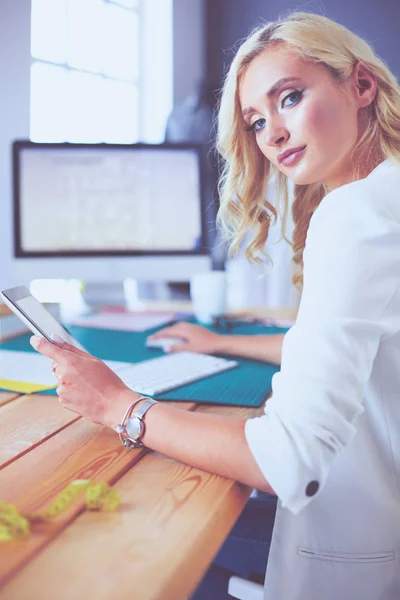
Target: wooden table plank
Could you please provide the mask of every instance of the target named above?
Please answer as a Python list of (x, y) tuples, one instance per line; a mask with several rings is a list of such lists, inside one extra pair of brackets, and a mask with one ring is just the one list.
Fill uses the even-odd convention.
[[(91, 479), (112, 483), (144, 455), (145, 450), (137, 450), (129, 451), (123, 448), (117, 435), (109, 429), (100, 427), (83, 419), (80, 419), (36, 448), (34, 452), (29, 452), (0, 471), (0, 500), (16, 504), (19, 510), (24, 514), (36, 512), (49, 505), (63, 488), (75, 479)], [(63, 516), (50, 523), (35, 527), (30, 538), (8, 543), (0, 544), (0, 586), (17, 573), (30, 559), (76, 517), (84, 508), (83, 494)], [(170, 403), (182, 409), (191, 410), (197, 406), (193, 403)]]
[[(1, 600), (17, 600), (28, 597), (32, 600), (82, 600), (87, 597), (88, 592), (99, 600), (125, 600), (130, 597), (142, 600), (182, 600), (193, 590), (242, 510), (251, 490), (234, 482), (187, 466), (157, 454), (150, 452), (122, 477), (114, 486), (121, 495), (123, 502), (119, 511), (114, 514), (84, 512), (24, 568), (4, 589), (0, 596)], [(232, 414), (251, 415), (253, 410), (232, 408)], [(82, 567), (77, 578), (76, 574), (78, 557), (82, 557)]]
[(20, 394), (12, 392), (0, 392), (0, 406), (1, 406), (19, 397), (21, 395)]
[(33, 448), (69, 424), (75, 421), (80, 417), (62, 407), (55, 396), (40, 395), (24, 395), (7, 404), (0, 407), (0, 468)]
[[(84, 513), (26, 566), (4, 589), (0, 596), (1, 600), (14, 600), (26, 598), (33, 600), (84, 600), (88, 592), (98, 600), (125, 600), (130, 597), (142, 600), (178, 600), (184, 598), (195, 585), (240, 513), (250, 491), (227, 480), (201, 472), (150, 452), (114, 486), (123, 497), (123, 505), (117, 514), (94, 514)], [(82, 566), (77, 577), (77, 557), (82, 557)]]

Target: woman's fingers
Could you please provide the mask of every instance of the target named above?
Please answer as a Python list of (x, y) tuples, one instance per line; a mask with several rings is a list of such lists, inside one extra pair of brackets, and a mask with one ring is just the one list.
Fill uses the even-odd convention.
[(53, 361), (53, 365), (58, 383), (57, 392), (60, 403), (67, 409), (90, 420), (95, 423), (99, 423), (114, 428), (120, 421), (131, 399), (135, 395), (111, 369), (98, 359), (82, 351), (76, 352), (74, 347), (66, 343), (61, 346), (38, 337), (34, 336), (30, 340), (33, 347), (39, 352)]
[[(53, 360), (52, 370), (59, 383), (65, 385), (70, 378), (71, 369), (74, 372), (75, 357), (77, 354), (69, 350), (70, 344), (65, 343), (65, 346), (61, 347), (37, 336), (32, 336), (30, 342), (33, 348), (40, 353)], [(84, 357), (90, 357), (90, 355), (83, 353)], [(79, 360), (82, 360), (83, 357), (80, 353)]]
[(86, 357), (91, 356), (90, 354), (65, 341), (60, 337), (55, 335), (53, 340), (53, 344), (57, 345), (57, 346), (69, 351), (80, 356), (84, 356)]
[(30, 343), (35, 350), (53, 360), (53, 365), (62, 363), (67, 359), (71, 359), (71, 355), (89, 358), (93, 356), (80, 350), (68, 343), (63, 341), (51, 343), (44, 339), (34, 335), (30, 339)]
[(186, 342), (187, 343), (177, 344), (169, 347), (167, 351), (168, 353), (183, 352), (197, 351), (191, 347), (191, 344)]
[(77, 414), (79, 414), (77, 408), (73, 403), (72, 406), (70, 402), (68, 399), (69, 390), (64, 384), (60, 383), (56, 390), (60, 404), (66, 409)]
[(64, 386), (65, 385), (61, 384), (56, 388), (56, 392), (58, 396), (60, 399), (61, 400), (64, 395), (66, 391)]
[(34, 349), (43, 355), (49, 358), (58, 363), (65, 359), (65, 355), (66, 349), (59, 347), (59, 346), (49, 342), (43, 338), (34, 335), (30, 339), (30, 343)]
[(148, 337), (149, 341), (167, 337), (179, 337), (179, 333), (183, 334), (185, 331), (185, 323), (178, 323), (172, 326), (164, 328)]

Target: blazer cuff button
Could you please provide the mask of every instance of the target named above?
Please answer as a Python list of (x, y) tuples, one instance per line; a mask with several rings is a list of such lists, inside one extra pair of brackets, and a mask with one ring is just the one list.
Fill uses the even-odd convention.
[(309, 483), (306, 488), (306, 496), (310, 497), (314, 496), (317, 492), (319, 488), (319, 482), (315, 480)]

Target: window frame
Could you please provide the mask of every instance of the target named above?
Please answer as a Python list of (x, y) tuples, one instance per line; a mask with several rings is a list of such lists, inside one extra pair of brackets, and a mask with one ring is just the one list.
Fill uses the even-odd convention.
[[(66, 62), (55, 62), (33, 56), (31, 47), (31, 77), (30, 88), (33, 88), (32, 71), (33, 65), (38, 64), (50, 65), (61, 70), (101, 77), (106, 81), (120, 82), (130, 85), (136, 92), (138, 100), (136, 118), (137, 128), (137, 137), (130, 142), (121, 141), (121, 143), (133, 143), (137, 142), (158, 143), (163, 142), (166, 122), (173, 105), (173, 0), (136, 0), (134, 7), (128, 8), (120, 4), (118, 0), (100, 0), (103, 5), (109, 4), (137, 14), (139, 26), (139, 36), (138, 43), (139, 53), (137, 77), (128, 79), (107, 75), (102, 72), (75, 67)], [(43, 142), (47, 141), (43, 136), (34, 133), (33, 114), (34, 109), (31, 98), (30, 107), (30, 137), (32, 141)], [(84, 143), (85, 139), (59, 139), (49, 141)], [(120, 143), (118, 138), (99, 140), (99, 143)], [(65, 0), (66, 8), (70, 0)], [(31, 16), (31, 28), (33, 20)]]

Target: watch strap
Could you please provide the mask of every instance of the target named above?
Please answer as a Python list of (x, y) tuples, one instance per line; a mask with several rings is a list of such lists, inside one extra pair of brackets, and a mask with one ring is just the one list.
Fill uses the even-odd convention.
[(139, 417), (137, 418), (143, 419), (143, 418), (146, 413), (153, 405), (158, 403), (157, 401), (150, 398), (149, 398), (142, 402), (139, 406), (139, 407), (135, 409), (131, 415), (131, 417), (134, 416)]
[[(143, 435), (145, 430), (143, 418), (146, 413), (157, 401), (145, 396), (142, 396), (129, 406), (126, 412), (122, 423), (115, 428), (116, 433), (117, 432), (124, 447), (133, 449), (143, 447), (143, 445), (140, 441), (140, 439)], [(141, 424), (142, 431), (137, 439), (131, 438), (127, 432), (127, 424), (129, 420), (134, 418), (139, 419)], [(137, 410), (134, 410), (138, 403), (144, 399), (144, 402), (140, 404)]]
[(128, 407), (122, 420), (120, 424), (115, 427), (115, 431), (120, 434), (125, 430), (125, 426), (127, 421), (129, 418), (135, 407), (141, 400), (145, 400), (149, 398), (146, 396), (139, 396), (141, 397), (135, 399)]

